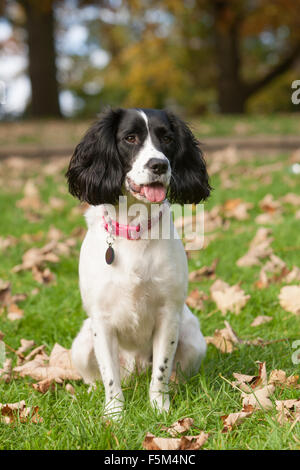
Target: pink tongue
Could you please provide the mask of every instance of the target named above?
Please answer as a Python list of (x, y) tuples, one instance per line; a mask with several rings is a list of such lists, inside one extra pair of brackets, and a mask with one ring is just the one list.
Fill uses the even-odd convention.
[(162, 202), (166, 197), (166, 190), (163, 185), (159, 184), (155, 184), (151, 185), (146, 185), (143, 187), (143, 191), (145, 195), (146, 198), (151, 202)]

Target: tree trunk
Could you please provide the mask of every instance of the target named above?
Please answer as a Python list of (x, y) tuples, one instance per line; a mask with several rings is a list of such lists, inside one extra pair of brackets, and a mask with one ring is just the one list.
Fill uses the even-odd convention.
[(26, 12), (26, 19), (27, 39), (29, 50), (29, 74), (31, 82), (32, 94), (32, 98), (30, 110), (33, 117), (61, 117), (61, 113), (59, 103), (59, 94), (57, 76), (55, 42), (55, 24), (53, 6), (52, 2), (35, 2), (31, 0), (20, 0)]
[(226, 20), (228, 4), (221, 0), (216, 0), (214, 4), (215, 28), (215, 44), (218, 73), (217, 89), (218, 91), (218, 102), (221, 113), (241, 113), (245, 112), (246, 92), (244, 84), (240, 76), (240, 63), (239, 36), (239, 18), (237, 15), (234, 19)]

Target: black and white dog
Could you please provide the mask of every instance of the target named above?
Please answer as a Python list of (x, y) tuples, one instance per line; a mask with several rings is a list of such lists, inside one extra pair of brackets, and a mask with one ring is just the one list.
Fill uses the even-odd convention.
[[(153, 239), (144, 235), (160, 222), (161, 214), (170, 213), (170, 203), (188, 204), (197, 203), (209, 197), (210, 189), (205, 163), (197, 141), (188, 127), (171, 112), (164, 110), (136, 109), (111, 109), (103, 113), (76, 148), (68, 169), (67, 175), (70, 193), (91, 205), (86, 214), (88, 231), (81, 249), (79, 268), (81, 294), (84, 307), (88, 315), (72, 346), (72, 357), (74, 364), (86, 383), (93, 384), (101, 378), (105, 387), (106, 397), (106, 414), (113, 415), (122, 411), (124, 401), (121, 386), (121, 374), (133, 371), (137, 364), (142, 367), (152, 363), (152, 376), (150, 388), (150, 402), (160, 410), (169, 410), (168, 384), (171, 373), (178, 365), (185, 374), (190, 375), (196, 373), (206, 352), (206, 345), (197, 320), (185, 303), (187, 294), (188, 274), (186, 255), (181, 240), (175, 237), (168, 239)], [(130, 215), (130, 208), (137, 203), (147, 209), (154, 204), (161, 209), (158, 217)], [(121, 224), (119, 210), (119, 196), (127, 196), (129, 224)]]

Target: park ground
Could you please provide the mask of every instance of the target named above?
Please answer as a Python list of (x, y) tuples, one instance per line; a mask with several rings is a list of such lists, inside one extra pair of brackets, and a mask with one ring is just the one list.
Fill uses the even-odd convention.
[[(204, 205), (212, 231), (206, 235), (205, 248), (189, 254), (189, 269), (191, 273), (206, 266), (215, 266), (211, 272), (204, 269), (200, 282), (190, 282), (189, 294), (199, 290), (198, 303), (193, 310), (199, 319), (205, 337), (213, 337), (216, 330), (225, 329), (224, 320), (231, 326), (241, 341), (233, 345), (233, 352), (224, 352), (213, 344), (209, 344), (206, 358), (198, 374), (186, 383), (170, 383), (171, 407), (168, 415), (158, 415), (151, 409), (148, 399), (150, 372), (134, 375), (124, 387), (126, 411), (120, 423), (108, 423), (102, 420), (104, 393), (101, 383), (90, 395), (82, 381), (66, 381), (73, 386), (75, 394), (69, 393), (65, 383), (53, 385), (44, 394), (33, 387), (34, 378), (15, 376), (6, 382), (0, 382), (0, 403), (5, 404), (25, 400), (27, 407), (37, 408), (41, 421), (15, 419), (9, 424), (0, 421), (0, 449), (140, 449), (147, 433), (163, 437), (169, 435), (163, 428), (184, 417), (194, 418), (194, 426), (189, 432), (195, 435), (201, 431), (210, 434), (202, 449), (300, 449), (299, 423), (292, 416), (280, 423), (275, 401), (300, 398), (299, 387), (280, 384), (270, 397), (273, 407), (261, 407), (230, 430), (224, 429), (224, 416), (240, 411), (242, 407), (240, 390), (232, 386), (233, 373), (258, 376), (258, 362), (265, 363), (268, 376), (275, 370), (283, 370), (287, 377), (300, 374), (292, 343), (300, 339), (300, 314), (284, 308), (278, 297), (286, 285), (299, 285), (299, 277), (289, 284), (282, 272), (268, 273), (266, 284), (261, 283), (261, 270), (273, 254), (285, 264), (285, 274), (300, 266), (299, 179), (300, 150), (271, 152), (259, 150), (244, 155), (232, 147), (206, 155), (213, 189), (211, 197)], [(20, 152), (0, 161), (1, 228), (0, 233), (0, 280), (10, 283), (12, 294), (26, 294), (17, 300), (17, 315), (9, 315), (9, 307), (0, 305), (0, 331), (4, 333), (7, 357), (16, 365), (17, 357), (13, 351), (19, 348), (21, 339), (34, 340), (36, 346), (45, 345), (45, 352), (49, 355), (56, 342), (69, 349), (85, 316), (81, 303), (78, 286), (78, 260), (80, 245), (85, 228), (82, 207), (68, 194), (64, 175), (69, 157), (23, 158), (21, 149), (41, 144), (45, 147), (53, 145), (73, 147), (86, 129), (86, 122), (69, 124), (49, 123), (46, 140), (41, 137), (48, 124), (1, 124), (1, 147), (14, 148)], [(299, 135), (299, 119), (292, 115), (279, 118), (211, 119), (195, 120), (194, 127), (200, 140), (205, 142), (205, 136), (282, 134)], [(218, 279), (243, 290), (248, 299), (238, 312), (223, 309), (213, 299), (210, 287)], [(268, 229), (270, 255), (261, 256), (256, 265), (242, 266), (236, 263), (249, 251), (249, 245), (261, 227)], [(22, 256), (31, 248), (41, 248), (51, 242), (58, 260), (45, 259), (36, 269), (13, 269), (22, 263)], [(270, 321), (251, 326), (257, 316), (271, 317)], [(245, 216), (236, 215), (235, 209), (246, 203)], [(295, 196), (286, 198), (287, 193)]]

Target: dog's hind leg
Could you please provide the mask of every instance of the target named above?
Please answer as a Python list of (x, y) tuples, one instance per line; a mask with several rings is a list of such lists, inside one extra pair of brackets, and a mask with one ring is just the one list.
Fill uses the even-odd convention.
[(197, 373), (201, 363), (205, 355), (207, 346), (203, 335), (201, 331), (198, 319), (192, 313), (188, 307), (184, 305), (182, 320), (180, 326), (178, 344), (173, 364), (173, 371), (176, 372), (178, 365), (185, 376), (189, 377)]
[(82, 377), (84, 382), (87, 384), (94, 385), (96, 380), (101, 380), (101, 376), (94, 352), (93, 341), (93, 335), (91, 327), (91, 319), (89, 318), (84, 321), (82, 328), (79, 333), (73, 342), (71, 351), (72, 357), (72, 361), (75, 368)]

